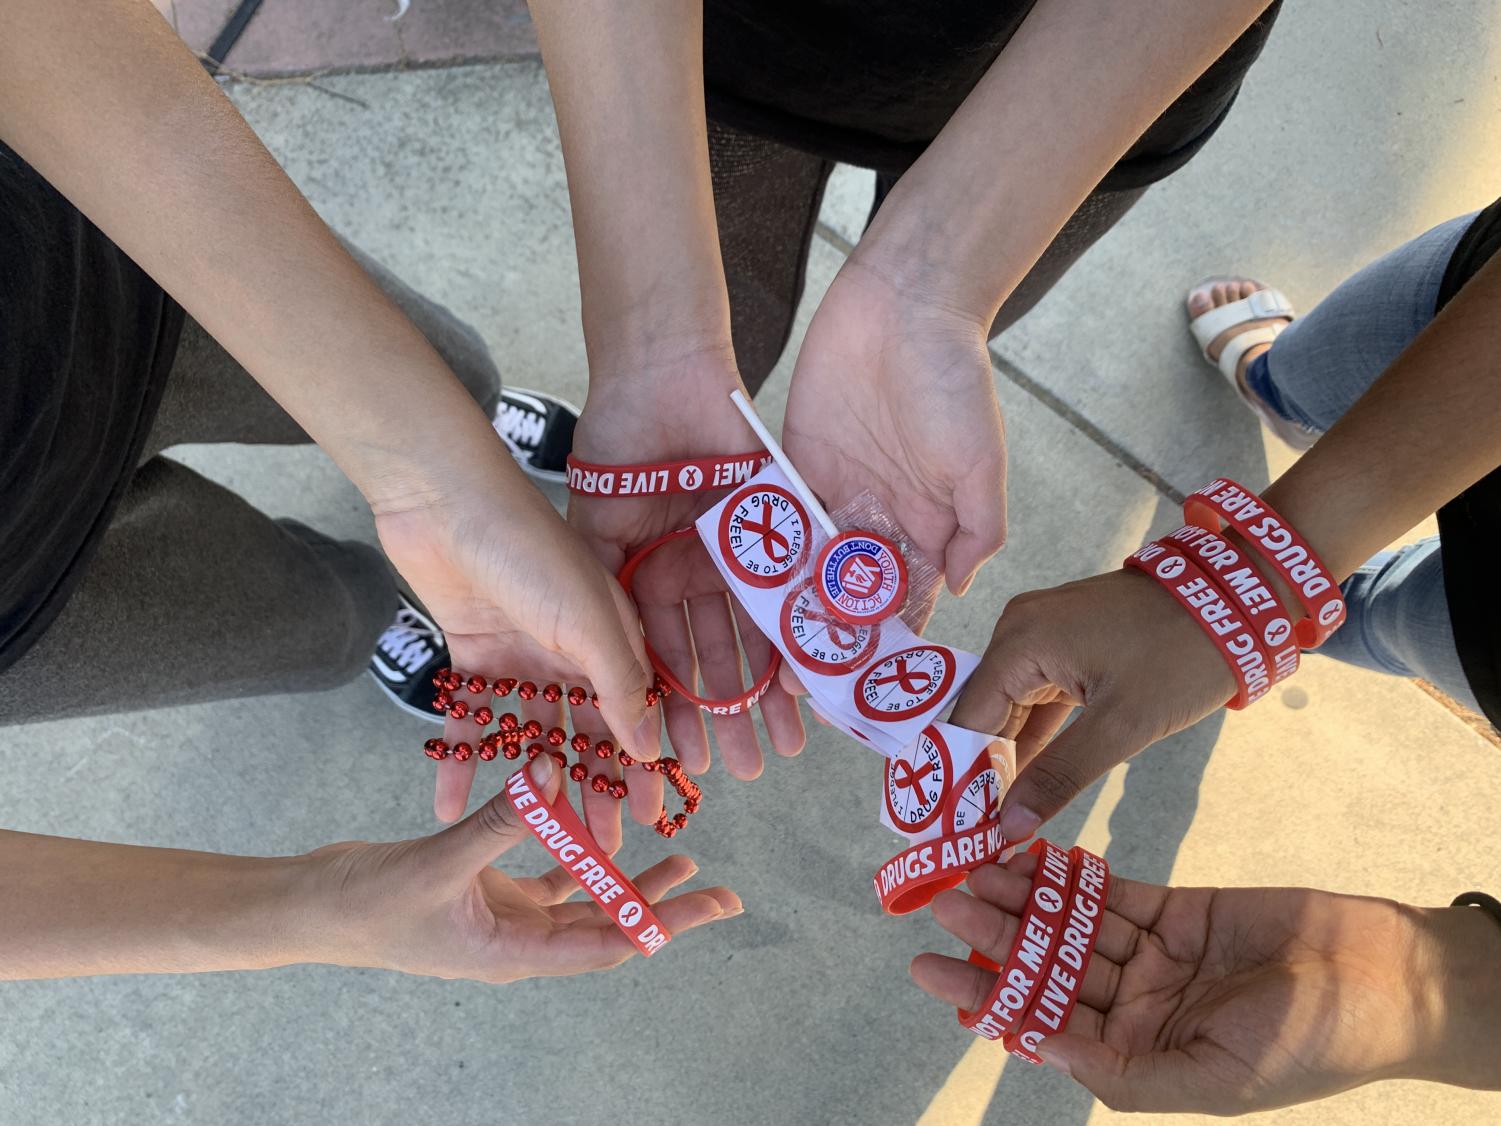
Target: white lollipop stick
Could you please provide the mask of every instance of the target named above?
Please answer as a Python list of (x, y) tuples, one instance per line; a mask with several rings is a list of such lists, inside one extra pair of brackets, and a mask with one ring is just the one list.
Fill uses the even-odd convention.
[(759, 417), (741, 390), (737, 389), (730, 393), (731, 400), (763, 443), (775, 462), (782, 470), (801, 499), (829, 536), (834, 538), (838, 533), (838, 529), (830, 517)]

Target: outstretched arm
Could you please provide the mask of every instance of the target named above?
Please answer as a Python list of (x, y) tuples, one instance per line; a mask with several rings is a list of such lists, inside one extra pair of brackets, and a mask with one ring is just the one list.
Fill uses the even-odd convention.
[[(456, 665), (490, 674), (561, 678), (594, 685), (606, 724), (641, 758), (657, 757), (656, 720), (643, 712), (649, 679), (634, 614), (614, 584), (519, 471), (481, 412), (430, 345), (341, 247), (210, 78), (146, 0), (11, 0), (0, 40), (0, 139), (10, 145), (182, 304), (327, 451), (370, 501), (385, 551), (447, 632)], [(449, 760), (438, 766), (437, 813), (447, 820), (462, 815), (474, 767)], [(600, 831), (618, 841), (618, 815), (612, 806)]]

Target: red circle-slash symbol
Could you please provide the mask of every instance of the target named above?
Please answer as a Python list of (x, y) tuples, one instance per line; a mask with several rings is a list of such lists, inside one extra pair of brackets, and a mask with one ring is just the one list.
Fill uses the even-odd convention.
[(930, 826), (942, 810), (952, 776), (951, 757), (946, 743), (934, 728), (930, 727), (923, 731), (901, 755), (888, 761), (886, 777), (885, 800), (887, 812), (895, 826), (905, 833), (916, 833)]
[(841, 676), (855, 672), (875, 653), (880, 634), (880, 625), (851, 625), (827, 610), (814, 592), (814, 579), (809, 579), (792, 592), (784, 602), (780, 617), (781, 636), (787, 651), (796, 663), (809, 671), (830, 676)]
[(776, 485), (749, 485), (727, 501), (719, 519), (719, 545), (724, 563), (739, 580), (753, 586), (767, 588), (781, 585), (799, 561), (807, 542), (809, 522), (803, 506), (790, 492)]
[(860, 714), (871, 720), (886, 722), (904, 720), (923, 713), (937, 700), (943, 698), (953, 681), (956, 662), (952, 651), (944, 646), (913, 647), (888, 656), (865, 672), (854, 685), (854, 703)]

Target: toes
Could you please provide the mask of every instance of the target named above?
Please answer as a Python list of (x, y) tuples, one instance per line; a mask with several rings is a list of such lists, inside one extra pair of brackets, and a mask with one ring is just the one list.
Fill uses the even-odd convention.
[(1190, 315), (1194, 317), (1200, 316), (1207, 312), (1214, 306), (1209, 292), (1203, 289), (1197, 289), (1189, 295), (1187, 304)]

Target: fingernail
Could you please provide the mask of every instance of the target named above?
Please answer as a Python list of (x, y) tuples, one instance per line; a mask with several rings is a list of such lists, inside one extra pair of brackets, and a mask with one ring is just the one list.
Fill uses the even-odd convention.
[(1027, 806), (1017, 805), (1004, 811), (1001, 818), (1001, 833), (1006, 842), (1017, 843), (1030, 839), (1042, 822), (1041, 816)]
[(529, 768), (531, 778), (534, 784), (543, 787), (549, 782), (556, 768), (555, 760), (549, 755), (539, 755), (531, 764)]
[(660, 756), (660, 731), (656, 715), (649, 710), (643, 717), (634, 734), (633, 741), (637, 749), (637, 757), (649, 760)]
[(725, 919), (731, 918), (744, 914), (744, 906), (740, 906), (730, 910), (724, 911), (720, 917)]
[(1044, 1063), (1072, 1078), (1072, 1072), (1068, 1061), (1062, 1054), (1055, 1050), (1050, 1050), (1045, 1040), (1038, 1048), (1037, 1053)]

